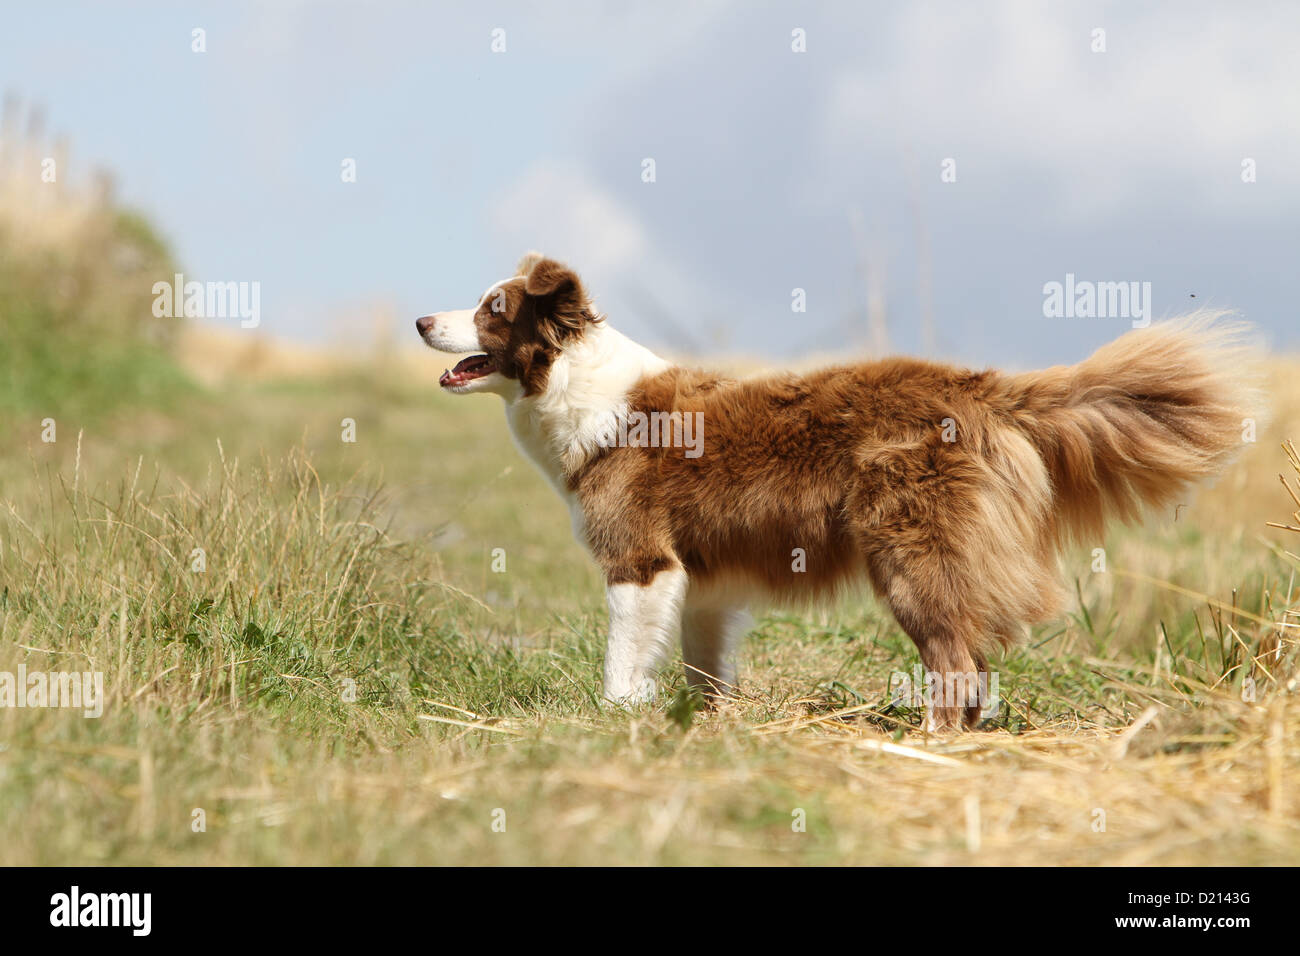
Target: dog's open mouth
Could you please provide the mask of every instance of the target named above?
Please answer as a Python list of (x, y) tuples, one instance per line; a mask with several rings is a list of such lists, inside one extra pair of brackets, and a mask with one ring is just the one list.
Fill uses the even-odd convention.
[(444, 371), (439, 380), (440, 386), (444, 388), (453, 387), (466, 384), (472, 380), (486, 376), (496, 370), (495, 366), (489, 356), (481, 354), (468, 357), (459, 362), (450, 370)]

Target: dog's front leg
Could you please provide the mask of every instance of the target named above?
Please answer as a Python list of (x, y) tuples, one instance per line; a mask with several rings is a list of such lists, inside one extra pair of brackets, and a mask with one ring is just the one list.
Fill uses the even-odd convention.
[(617, 704), (631, 704), (652, 700), (655, 692), (655, 676), (658, 666), (680, 637), (682, 605), (688, 580), (683, 568), (673, 567), (650, 576), (647, 583), (621, 581), (607, 585), (607, 596), (610, 618), (604, 673), (604, 699)]

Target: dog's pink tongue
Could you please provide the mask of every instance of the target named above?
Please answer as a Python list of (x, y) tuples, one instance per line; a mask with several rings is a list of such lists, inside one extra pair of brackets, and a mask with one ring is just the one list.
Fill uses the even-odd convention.
[(443, 386), (447, 385), (452, 378), (452, 372), (449, 370), (444, 370), (439, 380), (439, 384)]

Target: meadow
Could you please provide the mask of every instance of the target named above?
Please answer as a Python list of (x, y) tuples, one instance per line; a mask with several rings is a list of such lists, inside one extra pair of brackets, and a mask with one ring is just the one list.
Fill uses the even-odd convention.
[(739, 699), (707, 711), (685, 691), (679, 659), (669, 663), (657, 703), (630, 711), (601, 708), (598, 697), (605, 611), (600, 578), (572, 537), (565, 508), (513, 448), (496, 398), (457, 400), (437, 393), (443, 357), (389, 345), (335, 354), (291, 348), (253, 334), (149, 321), (148, 277), (172, 268), (165, 249), (139, 220), (109, 209), (83, 213), (92, 225), (38, 240), (0, 221), (0, 669), (103, 671), (107, 701), (99, 719), (62, 709), (0, 708), (0, 864), (1286, 864), (1300, 859), (1300, 670), (1297, 509), (1278, 474), (1300, 484), (1282, 442), (1300, 436), (1300, 358), (1272, 357), (1267, 367), (1272, 419), (1221, 480), (1139, 527), (1110, 529), (1101, 573), (1092, 547), (1072, 549), (1063, 568), (1078, 598), (1071, 611), (998, 660), (1002, 709), (978, 731), (939, 740), (921, 732), (919, 710), (892, 698), (889, 678), (917, 664), (915, 649), (869, 594), (814, 613), (760, 612), (743, 648)]

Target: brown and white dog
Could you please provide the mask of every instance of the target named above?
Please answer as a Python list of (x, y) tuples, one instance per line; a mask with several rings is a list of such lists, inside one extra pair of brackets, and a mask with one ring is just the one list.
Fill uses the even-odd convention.
[(726, 695), (735, 685), (734, 652), (753, 600), (817, 601), (866, 578), (919, 649), (924, 667), (962, 695), (930, 702), (927, 727), (947, 731), (977, 720), (981, 703), (966, 676), (985, 672), (987, 651), (1011, 644), (1027, 625), (1057, 615), (1065, 597), (1058, 578), (1058, 552), (1071, 539), (1098, 543), (1107, 518), (1134, 520), (1144, 506), (1169, 505), (1190, 483), (1216, 473), (1242, 444), (1244, 423), (1256, 409), (1240, 327), (1194, 317), (1129, 332), (1077, 365), (1012, 375), (899, 358), (737, 381), (672, 365), (614, 330), (596, 310), (576, 273), (555, 261), (533, 253), (469, 309), (422, 316), (416, 326), (427, 345), (448, 353), (477, 353), (441, 376), (441, 387), (455, 394), (492, 391), (502, 396), (513, 437), (568, 504), (576, 535), (605, 573), (610, 621), (604, 673), (605, 699), (623, 704), (653, 698), (656, 668), (679, 639), (689, 681), (709, 695)]

